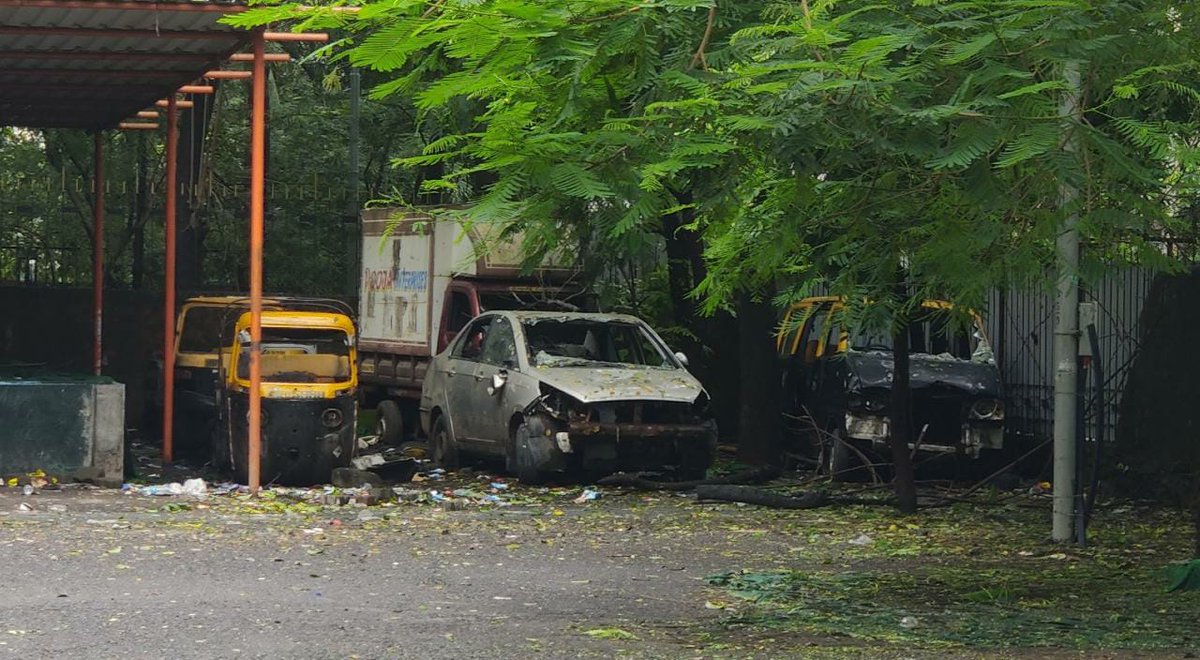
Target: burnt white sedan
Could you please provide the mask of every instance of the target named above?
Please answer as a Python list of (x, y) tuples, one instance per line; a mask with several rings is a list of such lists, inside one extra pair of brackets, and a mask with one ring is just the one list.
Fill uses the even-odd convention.
[(432, 458), (443, 467), (456, 468), (461, 454), (504, 457), (508, 469), (523, 481), (538, 482), (558, 473), (593, 478), (618, 471), (671, 472), (685, 479), (702, 478), (713, 459), (718, 434), (704, 387), (686, 370), (686, 357), (670, 351), (664, 341), (644, 322), (632, 316), (612, 314), (496, 311), (476, 317), (431, 364), (423, 385), (420, 408), (422, 427), (430, 440)]

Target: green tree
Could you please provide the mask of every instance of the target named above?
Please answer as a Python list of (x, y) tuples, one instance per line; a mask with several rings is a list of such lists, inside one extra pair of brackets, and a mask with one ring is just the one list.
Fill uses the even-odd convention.
[[(505, 222), (526, 233), (531, 259), (567, 241), (589, 244), (596, 254), (629, 254), (657, 234), (701, 237), (702, 257), (686, 264), (707, 312), (736, 309), (743, 324), (743, 387), (754, 420), (742, 430), (742, 444), (767, 457), (773, 430), (756, 422), (772, 416), (769, 342), (759, 306), (780, 286), (782, 299), (795, 298), (818, 284), (848, 299), (853, 324), (891, 327), (898, 339), (921, 299), (937, 297), (980, 308), (990, 287), (1042, 283), (1054, 261), (1053, 242), (1068, 216), (1078, 215), (1090, 265), (1081, 276), (1113, 262), (1166, 263), (1150, 238), (1175, 230), (1172, 204), (1194, 167), (1195, 90), (1195, 8), (1164, 2), (1042, 0), (722, 2), (718, 0), (598, 0), (593, 2), (512, 0), (367, 1), (357, 15), (286, 5), (250, 11), (233, 20), (245, 25), (300, 18), (303, 27), (337, 29), (346, 37), (330, 50), (355, 65), (389, 75), (372, 96), (411, 98), (420, 113), (441, 118), (444, 135), (400, 166), (443, 168), (441, 176), (424, 181), (427, 190), (463, 190), (482, 173), (489, 182), (466, 214), (477, 221)], [(898, 423), (892, 439), (899, 468), (905, 462), (907, 424)], [(910, 473), (897, 481), (902, 509), (916, 508)], [(1060, 110), (1066, 94), (1080, 94), (1082, 111), (1065, 118)], [(907, 394), (899, 377), (893, 406), (907, 410)], [(1060, 200), (1062, 185), (1080, 191), (1069, 205)], [(1063, 73), (1070, 68), (1084, 73), (1078, 87)], [(907, 357), (899, 340), (898, 365)]]

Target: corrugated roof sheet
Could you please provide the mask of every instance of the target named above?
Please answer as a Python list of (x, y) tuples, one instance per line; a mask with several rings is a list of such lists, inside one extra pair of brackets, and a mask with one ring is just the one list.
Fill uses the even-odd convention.
[(212, 0), (154, 2), (149, 0), (0, 0), (0, 125), (40, 128), (109, 128), (149, 107), (181, 86), (195, 82), (205, 71), (218, 68), (228, 55), (245, 47), (250, 34), (218, 23), (223, 15), (243, 10), (244, 3)]

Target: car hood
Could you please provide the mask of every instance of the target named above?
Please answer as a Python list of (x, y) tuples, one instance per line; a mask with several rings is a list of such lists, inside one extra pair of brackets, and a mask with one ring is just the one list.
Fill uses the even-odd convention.
[(682, 369), (570, 367), (541, 367), (534, 370), (540, 381), (584, 403), (627, 400), (648, 400), (692, 403), (703, 391), (702, 386), (691, 374)]
[[(910, 359), (910, 387), (915, 390), (938, 386), (959, 389), (973, 395), (1001, 396), (1002, 391), (999, 370), (993, 362), (978, 362), (950, 357), (924, 354), (911, 354)], [(851, 372), (861, 388), (890, 388), (893, 380), (894, 362), (891, 353), (878, 351), (852, 351), (845, 354)]]

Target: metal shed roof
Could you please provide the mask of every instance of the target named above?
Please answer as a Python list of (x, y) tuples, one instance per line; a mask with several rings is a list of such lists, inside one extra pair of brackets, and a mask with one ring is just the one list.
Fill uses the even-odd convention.
[(113, 127), (213, 69), (248, 43), (251, 33), (218, 23), (221, 16), (245, 10), (242, 0), (0, 0), (0, 126), (100, 129)]

